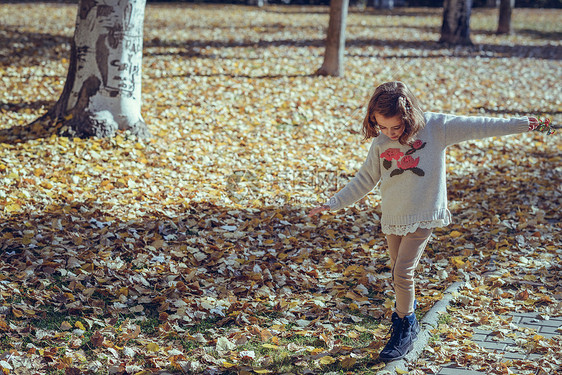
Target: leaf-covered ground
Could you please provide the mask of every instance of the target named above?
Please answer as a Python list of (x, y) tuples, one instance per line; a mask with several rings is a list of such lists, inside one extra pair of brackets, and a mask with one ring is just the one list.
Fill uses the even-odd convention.
[[(515, 10), (513, 36), (495, 36), (496, 11), (475, 9), (471, 24), (474, 47), (448, 47), (437, 43), (442, 13), (439, 9), (398, 9), (389, 13), (353, 9), (349, 14), (345, 79), (313, 76), (322, 63), (328, 8), (173, 5), (149, 5), (146, 10), (143, 73), (143, 114), (154, 138), (140, 141), (124, 133), (113, 139), (70, 139), (28, 125), (54, 104), (63, 87), (77, 6), (69, 4), (0, 4), (0, 367), (4, 373), (95, 373), (140, 374), (162, 371), (190, 373), (375, 373), (383, 366), (376, 358), (385, 342), (393, 299), (385, 243), (377, 218), (379, 197), (376, 190), (351, 208), (312, 220), (306, 212), (342, 187), (361, 165), (368, 147), (358, 133), (365, 102), (377, 84), (390, 80), (407, 81), (428, 110), (477, 115), (544, 115), (559, 124), (562, 119), (560, 10)], [(418, 271), (419, 317), (440, 298), (445, 288), (457, 279), (470, 281), (421, 360), (411, 366), (418, 373), (428, 373), (451, 360), (503, 375), (509, 366), (526, 375), (558, 366), (561, 341), (539, 339), (530, 332), (518, 332), (521, 348), (545, 354), (540, 363), (501, 363), (497, 356), (479, 351), (469, 342), (473, 325), (507, 329), (502, 314), (511, 311), (540, 311), (545, 318), (560, 315), (562, 296), (560, 280), (561, 137), (535, 133), (469, 142), (449, 148), (449, 199), (455, 222), (450, 227), (436, 230)]]

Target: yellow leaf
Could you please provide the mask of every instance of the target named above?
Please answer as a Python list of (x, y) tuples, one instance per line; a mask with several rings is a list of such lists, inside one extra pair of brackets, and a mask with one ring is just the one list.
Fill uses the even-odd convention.
[(81, 330), (86, 331), (86, 329), (83, 324), (79, 321), (78, 320), (75, 324), (75, 327)]
[(259, 374), (266, 374), (271, 373), (271, 371), (266, 369), (262, 369), (256, 370), (254, 369), (253, 371)]
[(408, 374), (408, 371), (406, 370), (404, 370), (398, 367), (396, 367), (396, 373), (399, 374)]
[(390, 299), (386, 299), (383, 305), (385, 308), (389, 309), (393, 307), (394, 307), (394, 301)]
[(371, 369), (375, 370), (379, 370), (385, 367), (385, 362), (382, 362), (382, 361), (377, 364), (372, 366)]
[(450, 237), (455, 238), (457, 238), (461, 236), (462, 235), (461, 232), (455, 230), (450, 233)]
[(15, 317), (18, 318), (22, 317), (24, 313), (23, 312), (22, 310), (12, 307), (12, 312)]
[(21, 210), (21, 206), (20, 205), (16, 203), (13, 203), (6, 206), (5, 207), (5, 211), (8, 213), (16, 212)]
[(155, 343), (151, 342), (147, 344), (146, 347), (147, 350), (153, 352), (158, 352), (160, 349), (159, 345)]
[(544, 340), (544, 337), (540, 335), (535, 335), (534, 334), (533, 339), (535, 342), (540, 342), (538, 341)]
[(451, 263), (457, 268), (461, 268), (464, 266), (465, 262), (463, 261), (461, 256), (456, 256), (458, 257), (451, 257)]
[(336, 359), (330, 356), (324, 356), (319, 360), (320, 364), (324, 365), (328, 365), (332, 364), (336, 362)]
[(237, 365), (227, 362), (223, 362), (223, 366), (226, 368), (229, 368), (234, 367)]

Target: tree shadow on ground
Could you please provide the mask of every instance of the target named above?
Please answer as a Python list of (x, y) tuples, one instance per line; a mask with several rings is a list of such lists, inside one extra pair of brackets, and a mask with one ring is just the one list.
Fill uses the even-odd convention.
[(17, 112), (24, 109), (29, 109), (36, 110), (44, 108), (46, 109), (52, 107), (55, 103), (55, 101), (49, 100), (35, 100), (37, 101), (21, 102), (0, 102), (0, 108), (4, 109), (4, 110), (13, 112)]
[[(292, 298), (288, 293), (332, 293), (331, 288), (316, 270), (328, 257), (343, 270), (352, 264), (370, 266), (373, 259), (360, 245), (365, 241), (357, 241), (356, 246), (343, 249), (342, 244), (353, 237), (350, 228), (359, 217), (350, 217), (340, 221), (321, 220), (314, 225), (307, 218), (302, 208), (289, 206), (254, 209), (219, 206), (207, 203), (192, 203), (177, 215), (155, 210), (133, 219), (123, 220), (108, 213), (110, 204), (70, 201), (0, 218), (0, 270), (9, 278), (23, 275), (18, 282), (26, 290), (36, 290), (32, 299), (43, 301), (41, 305), (52, 305), (61, 311), (72, 313), (87, 311), (103, 314), (119, 314), (138, 304), (150, 305), (157, 303), (161, 312), (177, 313), (179, 307), (164, 301), (203, 297), (230, 298), (237, 300), (259, 300), (266, 289), (277, 295)], [(128, 288), (129, 306), (114, 305), (120, 288)], [(63, 292), (70, 288), (81, 296), (73, 301)], [(274, 312), (272, 305), (257, 312)], [(354, 282), (351, 275), (346, 282)]]
[(319, 77), (315, 74), (279, 74), (275, 75), (269, 74), (262, 75), (256, 74), (257, 75), (243, 74), (215, 73), (208, 74), (202, 73), (184, 73), (182, 74), (174, 74), (162, 76), (155, 77), (151, 77), (151, 79), (159, 80), (160, 79), (180, 78), (193, 77), (226, 77), (244, 79), (251, 79), (253, 80), (264, 79), (295, 78), (314, 77)]
[[(463, 54), (464, 57), (474, 57), (483, 55), (489, 58), (517, 57), (522, 58), (534, 58), (558, 60), (562, 58), (562, 50), (548, 45), (540, 46), (488, 44), (478, 44), (471, 46), (462, 46), (452, 45), (435, 41), (392, 40), (386, 39), (350, 39), (346, 41), (346, 47), (369, 47), (392, 48), (429, 51), (450, 51)], [(203, 49), (207, 47), (218, 48), (261, 48), (289, 46), (294, 47), (325, 47), (325, 39), (305, 39), (299, 40), (281, 39), (272, 41), (243, 41), (239, 42), (225, 41), (212, 41), (172, 42), (159, 41), (159, 44), (146, 43), (146, 48), (159, 47), (186, 49)], [(223, 56), (203, 54), (198, 53), (198, 58), (223, 59)], [(163, 53), (147, 51), (144, 56), (158, 56)], [(384, 52), (379, 55), (373, 55), (373, 57), (385, 57)], [(443, 53), (449, 57), (450, 54)]]
[[(3, 46), (6, 52), (2, 56), (0, 53), (0, 64), (5, 64), (9, 65), (15, 60), (21, 59), (23, 57), (35, 57), (38, 61), (53, 60), (59, 60), (63, 58), (68, 58), (70, 49), (71, 37), (60, 35), (55, 32), (51, 33), (40, 33), (23, 31), (16, 27), (4, 26), (0, 25), (0, 46)], [(59, 48), (64, 45), (66, 48)], [(66, 47), (68, 45), (68, 52)]]
[[(558, 41), (562, 40), (562, 32), (558, 31), (551, 31), (553, 32), (528, 29), (521, 29), (519, 30), (515, 30), (515, 34), (527, 35), (536, 39), (541, 39), (554, 41)], [(556, 48), (560, 49), (560, 47), (553, 46), (552, 48)]]
[[(355, 7), (351, 7), (348, 11), (349, 14), (359, 14), (365, 16), (377, 16), (400, 17), (424, 17), (437, 16), (442, 14), (442, 10), (438, 8), (396, 8), (392, 10), (387, 10), (371, 8), (370, 7), (363, 9)], [(313, 6), (309, 9), (307, 6), (297, 7), (289, 7), (284, 8), (264, 9), (265, 12), (283, 15), (289, 15), (293, 14), (298, 15), (308, 14), (323, 15), (329, 15), (329, 7), (320, 8), (317, 6)]]
[[(63, 135), (61, 124), (55, 124), (50, 121), (46, 115), (45, 115), (28, 124), (19, 126), (13, 126), (9, 128), (0, 129), (0, 143), (9, 144), (17, 144), (39, 139), (45, 139), (55, 135)], [(43, 101), (41, 101), (35, 106), (40, 109), (44, 102)], [(34, 102), (29, 104), (33, 106)], [(16, 111), (18, 110), (14, 109), (12, 110)]]

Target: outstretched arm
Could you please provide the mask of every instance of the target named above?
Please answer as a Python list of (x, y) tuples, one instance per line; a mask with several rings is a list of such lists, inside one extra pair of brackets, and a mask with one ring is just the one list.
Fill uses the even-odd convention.
[[(459, 116), (447, 114), (434, 114), (436, 121), (441, 122), (443, 129), (444, 139), (445, 145), (450, 145), (473, 139), (481, 139), (489, 137), (495, 137), (524, 132), (528, 130), (531, 124), (531, 118), (527, 117), (509, 118), (499, 118), (480, 116)], [(534, 123), (536, 119), (532, 118)]]

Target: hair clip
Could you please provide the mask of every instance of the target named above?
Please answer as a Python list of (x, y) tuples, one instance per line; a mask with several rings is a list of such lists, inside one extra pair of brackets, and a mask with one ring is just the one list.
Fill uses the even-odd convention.
[(408, 99), (404, 96), (400, 96), (398, 99), (400, 103), (406, 110), (410, 110), (411, 108)]

